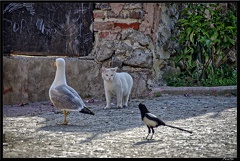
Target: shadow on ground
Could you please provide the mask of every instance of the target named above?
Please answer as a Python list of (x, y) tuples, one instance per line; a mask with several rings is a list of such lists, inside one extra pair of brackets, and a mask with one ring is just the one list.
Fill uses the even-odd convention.
[(57, 125), (57, 123), (63, 122), (63, 113), (59, 110), (51, 105), (49, 101), (43, 102), (30, 103), (26, 105), (22, 106), (16, 105), (11, 105), (3, 106), (3, 115), (9, 117), (13, 117), (24, 116), (28, 117), (35, 116), (39, 117), (44, 118), (44, 121), (38, 123), (45, 125), (36, 130), (52, 131), (71, 132), (82, 132), (105, 133), (109, 132), (129, 129), (141, 126), (143, 125), (138, 107), (138, 104), (141, 102), (145, 104), (150, 111), (160, 118), (166, 123), (174, 126), (174, 121), (181, 119), (185, 119), (198, 116), (203, 115), (207, 113), (213, 113), (212, 117), (216, 117), (220, 112), (228, 108), (237, 108), (237, 97), (231, 96), (232, 97), (216, 96), (192, 96), (186, 97), (181, 95), (179, 96), (174, 96), (167, 95), (161, 97), (146, 99), (134, 99), (129, 103), (129, 107), (127, 108), (118, 109), (114, 107), (110, 109), (103, 109), (105, 106), (105, 101), (96, 101), (93, 103), (86, 103), (95, 114), (94, 116), (80, 113), (76, 112), (70, 112), (67, 118), (69, 123), (68, 125)]

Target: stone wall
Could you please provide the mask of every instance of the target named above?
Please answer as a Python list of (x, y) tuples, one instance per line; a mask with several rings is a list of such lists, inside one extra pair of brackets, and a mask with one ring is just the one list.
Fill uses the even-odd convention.
[[(176, 44), (170, 41), (170, 37), (176, 33), (174, 27), (179, 15), (179, 3), (169, 3), (95, 3), (95, 8), (93, 12), (94, 21), (91, 28), (94, 33), (94, 46), (92, 51), (87, 57), (73, 58), (66, 58), (67, 77), (69, 84), (79, 92), (81, 96), (101, 97), (104, 98), (104, 92), (103, 81), (101, 77), (101, 67), (119, 67), (118, 72), (126, 71), (133, 77), (134, 83), (131, 98), (148, 96), (152, 88), (164, 85), (163, 74), (176, 70), (172, 66), (169, 60), (170, 56), (175, 53)], [(42, 57), (5, 57), (3, 61), (3, 85), (4, 91), (3, 96), (4, 104), (11, 104), (23, 102), (49, 100), (48, 94), (48, 90), (53, 80), (55, 72), (55, 68), (50, 68), (52, 60), (56, 58)]]
[(117, 66), (121, 69), (128, 68), (133, 68), (143, 72), (147, 79), (145, 80), (147, 89), (149, 90), (154, 87), (165, 85), (162, 75), (163, 76), (164, 72), (169, 72), (176, 70), (169, 60), (170, 56), (176, 53), (177, 44), (170, 40), (170, 37), (177, 33), (175, 29), (175, 24), (179, 16), (179, 10), (180, 4), (176, 3), (95, 3), (93, 31), (95, 35), (95, 43), (94, 48), (91, 54), (95, 59), (98, 62), (107, 67), (113, 67)]
[[(45, 101), (49, 101), (49, 89), (54, 79), (55, 75), (56, 69), (53, 64), (56, 57), (45, 57), (35, 56), (31, 57), (27, 56), (11, 56), (9, 57), (3, 57), (3, 104), (16, 104), (32, 102)], [(74, 58), (64, 57), (66, 64), (66, 74), (67, 84), (74, 88), (79, 93), (82, 98), (86, 98), (90, 97), (94, 98), (97, 97), (103, 98), (104, 96), (103, 82), (100, 73), (100, 65), (92, 60), (81, 60)]]

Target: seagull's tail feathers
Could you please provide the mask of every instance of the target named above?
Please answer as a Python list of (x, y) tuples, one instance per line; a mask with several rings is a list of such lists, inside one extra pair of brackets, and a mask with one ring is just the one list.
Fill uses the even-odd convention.
[(82, 113), (89, 114), (91, 115), (95, 115), (93, 112), (86, 107), (85, 107), (80, 111), (78, 112)]
[(172, 127), (170, 128), (175, 128), (179, 130), (184, 131), (190, 133), (192, 133), (192, 131), (190, 131), (177, 127), (165, 124), (165, 126)]

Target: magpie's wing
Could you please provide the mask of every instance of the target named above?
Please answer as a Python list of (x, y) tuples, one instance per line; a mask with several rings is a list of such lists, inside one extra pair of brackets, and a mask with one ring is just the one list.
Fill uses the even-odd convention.
[(160, 125), (165, 125), (165, 123), (156, 116), (154, 114), (150, 113), (145, 113), (145, 117), (148, 119), (158, 123), (158, 127)]

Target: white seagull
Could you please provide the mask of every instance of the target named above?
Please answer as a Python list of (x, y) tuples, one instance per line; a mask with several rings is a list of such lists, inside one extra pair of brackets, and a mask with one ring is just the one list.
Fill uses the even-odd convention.
[(93, 115), (94, 115), (94, 113), (88, 109), (79, 95), (73, 88), (67, 85), (65, 71), (65, 60), (62, 58), (57, 58), (54, 63), (54, 67), (55, 65), (57, 68), (55, 78), (49, 90), (49, 96), (51, 101), (55, 107), (60, 109), (64, 111), (64, 122), (61, 124), (66, 125), (68, 124), (67, 119), (68, 111), (78, 111), (82, 113)]

